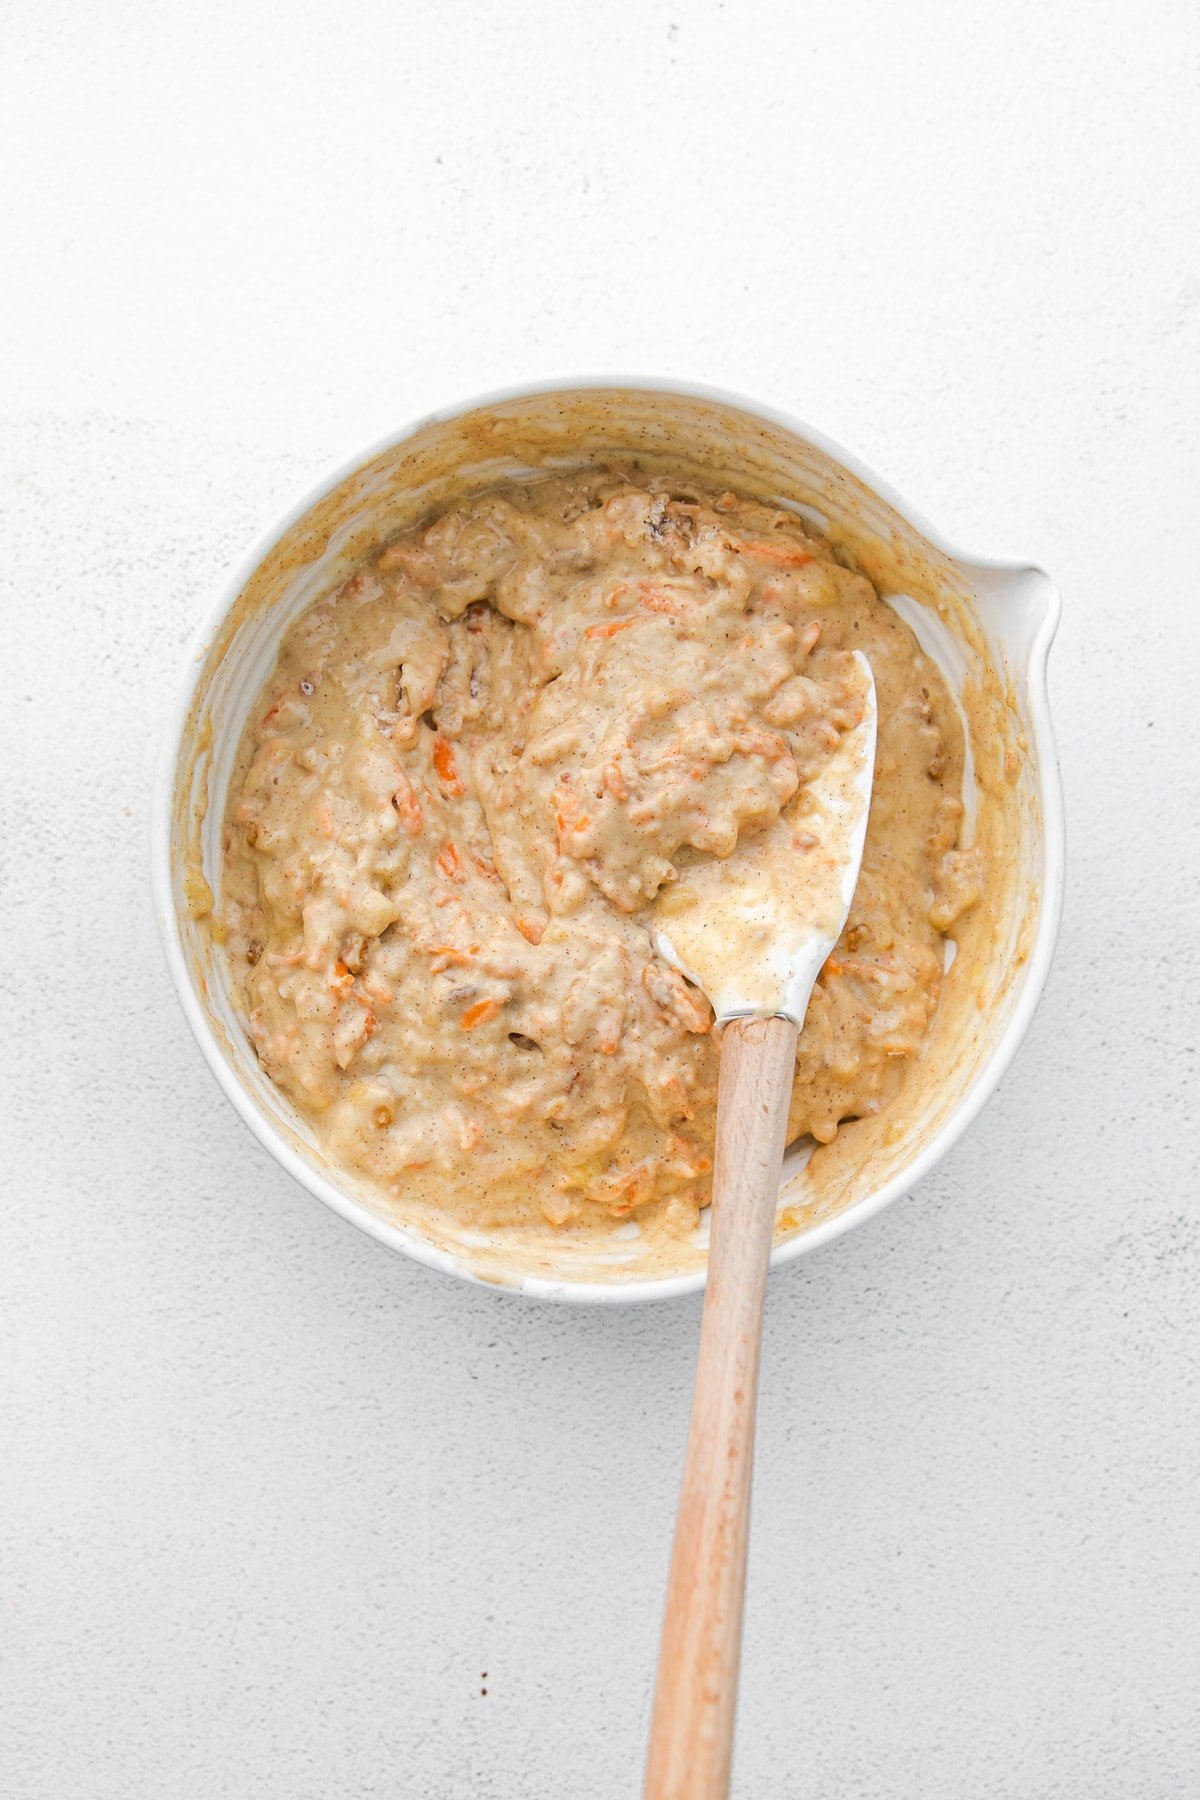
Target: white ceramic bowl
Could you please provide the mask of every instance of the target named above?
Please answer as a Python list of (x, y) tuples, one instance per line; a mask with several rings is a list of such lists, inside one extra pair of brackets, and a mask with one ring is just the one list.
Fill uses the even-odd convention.
[(1004, 854), (991, 859), (1006, 870), (968, 920), (935, 1023), (943, 1037), (928, 1070), (909, 1071), (917, 1096), (902, 1127), (861, 1121), (824, 1152), (820, 1183), (795, 1155), (785, 1165), (774, 1265), (813, 1249), (878, 1212), (925, 1176), (977, 1116), (1013, 1057), (1044, 985), (1057, 931), (1063, 884), (1064, 832), (1060, 784), (1046, 692), (1046, 662), (1060, 610), (1049, 578), (1029, 564), (974, 558), (952, 549), (907, 505), (851, 457), (792, 416), (731, 394), (657, 381), (582, 379), (487, 396), (417, 423), (338, 469), (266, 533), (224, 585), (197, 640), (167, 734), (154, 819), (153, 874), (156, 908), (168, 962), (188, 1021), (223, 1090), (256, 1136), (311, 1193), (375, 1238), (436, 1269), (545, 1297), (592, 1301), (658, 1300), (704, 1285), (703, 1238), (681, 1249), (677, 1267), (639, 1269), (638, 1241), (628, 1226), (599, 1252), (552, 1232), (515, 1254), (494, 1236), (404, 1219), (349, 1177), (325, 1165), (313, 1132), (260, 1071), (232, 1002), (228, 969), (196, 897), (219, 886), (221, 825), (230, 773), (245, 719), (274, 662), (281, 636), (298, 612), (337, 583), (371, 547), (455, 491), (539, 469), (620, 456), (668, 457), (709, 482), (776, 499), (818, 518), (897, 604), (966, 706), (971, 747), (968, 802)]

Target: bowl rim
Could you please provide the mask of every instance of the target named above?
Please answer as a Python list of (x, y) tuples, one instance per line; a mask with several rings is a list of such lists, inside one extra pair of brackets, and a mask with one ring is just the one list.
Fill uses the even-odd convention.
[(1060, 767), (1050, 712), (1047, 673), (1049, 651), (1061, 617), (1061, 596), (1044, 569), (1028, 560), (974, 555), (951, 543), (910, 503), (855, 455), (793, 413), (737, 391), (668, 376), (603, 374), (551, 377), (488, 390), (422, 415), (334, 465), (258, 536), (218, 583), (215, 599), (191, 636), (181, 678), (163, 728), (151, 813), (151, 881), (156, 919), (164, 956), (185, 1017), (210, 1070), (235, 1110), (262, 1146), (311, 1194), (344, 1220), (413, 1261), (498, 1293), (583, 1304), (640, 1303), (681, 1297), (704, 1289), (708, 1267), (646, 1280), (583, 1281), (528, 1275), (512, 1285), (491, 1280), (412, 1230), (390, 1223), (305, 1161), (259, 1107), (237, 1075), (204, 1010), (184, 948), (174, 894), (172, 846), (176, 778), (187, 725), (208, 652), (237, 597), (280, 538), (324, 498), (366, 465), (414, 437), (421, 430), (491, 406), (562, 393), (634, 391), (692, 399), (740, 411), (799, 437), (860, 481), (951, 561), (973, 569), (1039, 576), (1046, 609), (1030, 640), (1023, 669), (1038, 775), (1043, 857), (1038, 925), (1028, 956), (1025, 980), (1012, 1011), (959, 1105), (911, 1162), (874, 1192), (810, 1228), (772, 1247), (771, 1270), (809, 1254), (864, 1223), (907, 1194), (944, 1158), (979, 1115), (1011, 1064), (1041, 998), (1057, 942), (1065, 882), (1065, 819)]

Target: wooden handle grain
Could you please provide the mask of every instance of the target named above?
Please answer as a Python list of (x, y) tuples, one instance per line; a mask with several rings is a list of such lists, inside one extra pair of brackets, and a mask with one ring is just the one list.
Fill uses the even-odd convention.
[(644, 1792), (645, 1800), (720, 1800), (728, 1791), (738, 1680), (763, 1303), (795, 1062), (797, 1027), (788, 1020), (733, 1020), (723, 1031), (707, 1287), (683, 1480), (666, 1599)]

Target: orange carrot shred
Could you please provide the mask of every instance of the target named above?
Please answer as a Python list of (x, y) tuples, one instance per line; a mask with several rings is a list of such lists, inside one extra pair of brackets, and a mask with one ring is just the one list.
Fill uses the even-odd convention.
[(439, 736), (434, 741), (433, 758), (435, 769), (447, 792), (453, 796), (461, 796), (465, 789), (458, 772), (453, 747), (449, 741)]
[(802, 567), (813, 560), (813, 554), (793, 544), (743, 540), (731, 540), (731, 547), (741, 553), (746, 553), (787, 566)]
[(652, 612), (666, 614), (675, 614), (688, 609), (692, 603), (681, 596), (668, 594), (650, 585), (643, 585), (640, 591), (638, 603), (643, 609)]
[(609, 762), (606, 766), (604, 777), (604, 783), (609, 792), (618, 800), (624, 800), (628, 798), (628, 790), (625, 783), (618, 763), (614, 760)]
[(636, 624), (638, 620), (632, 619), (622, 619), (591, 626), (586, 630), (584, 635), (590, 639), (608, 639)]
[(485, 999), (474, 1004), (461, 1015), (459, 1022), (461, 1029), (468, 1030), (497, 1016), (500, 1010), (500, 1003), (493, 999)]
[(429, 956), (442, 958), (446, 963), (456, 966), (468, 966), (478, 951), (479, 946), (473, 946), (465, 949), (443, 944), (433, 944), (423, 947)]
[(450, 879), (458, 880), (462, 878), (462, 863), (454, 843), (448, 841), (438, 853), (437, 862), (439, 869)]
[(421, 805), (415, 789), (405, 776), (401, 775), (399, 783), (393, 795), (392, 804), (408, 833), (414, 837), (420, 834), (423, 826), (423, 815)]

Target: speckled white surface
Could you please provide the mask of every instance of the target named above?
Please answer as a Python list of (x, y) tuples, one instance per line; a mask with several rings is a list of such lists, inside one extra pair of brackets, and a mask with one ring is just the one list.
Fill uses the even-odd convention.
[(316, 7), (310, 0), (178, 8), (48, 3), (4, 12), (0, 136), (16, 274), (3, 301), (3, 1102), (0, 1792), (9, 1800), (563, 1800), (636, 1793), (699, 1306), (584, 1314), (489, 1297), (394, 1260), (310, 1202), (257, 1148), (216, 1093), (167, 987), (146, 897), (146, 796), (167, 696), (218, 569), (334, 457), (460, 392), (578, 367), (659, 369), (779, 398), (855, 449), (965, 545), (1043, 559), (1066, 599), (1053, 675), (1073, 853), (1061, 951), (1044, 1006), (1014, 1071), (972, 1135), (910, 1201), (771, 1282), (737, 1783), (742, 1800), (1166, 1799), (1200, 1792), (1200, 1513), (1196, 725), (1200, 308), (1196, 192), (1199, 26), (1191, 3), (779, 8), (712, 4)]

